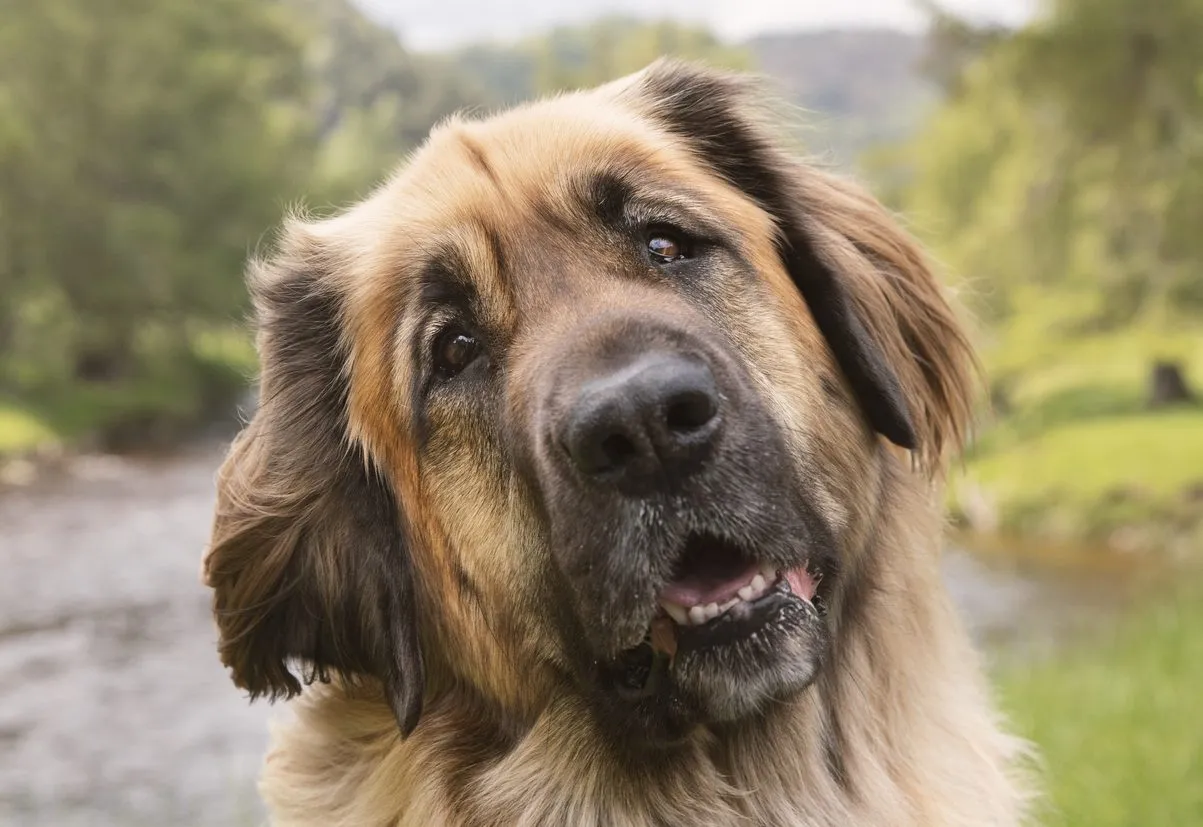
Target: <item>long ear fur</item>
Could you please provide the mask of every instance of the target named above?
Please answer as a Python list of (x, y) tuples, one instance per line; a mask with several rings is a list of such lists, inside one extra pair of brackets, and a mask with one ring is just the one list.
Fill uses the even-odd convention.
[(946, 447), (960, 445), (969, 426), (974, 393), (972, 348), (920, 251), (876, 201), (851, 184), (813, 169), (786, 151), (756, 110), (762, 98), (750, 77), (725, 74), (677, 61), (661, 60), (644, 72), (631, 87), (643, 112), (690, 145), (701, 161), (762, 206), (778, 222), (780, 258), (805, 300), (871, 427), (895, 444), (914, 451), (927, 470), (939, 468)]
[(423, 671), (416, 624), (413, 580), (394, 494), (385, 479), (347, 436), (348, 381), (340, 295), (322, 276), (323, 256), (300, 228), (292, 228), (277, 259), (252, 265), (249, 280), (256, 307), (262, 371), (258, 412), (236, 440), (218, 476), (218, 500), (210, 547), (204, 566), (206, 582), (215, 590), (214, 609), (220, 633), (219, 651), (235, 682), (254, 697), (291, 697), (301, 691), (301, 683), (288, 667), (296, 663), (303, 681), (329, 680), (331, 671), (352, 682), (358, 675), (380, 678), (404, 734), (414, 729), (421, 711)]

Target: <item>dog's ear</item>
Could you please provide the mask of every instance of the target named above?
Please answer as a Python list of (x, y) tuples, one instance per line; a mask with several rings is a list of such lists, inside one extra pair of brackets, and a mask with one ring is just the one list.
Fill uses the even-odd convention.
[(728, 74), (677, 61), (661, 60), (642, 72), (626, 90), (644, 114), (691, 148), (700, 161), (761, 206), (777, 222), (779, 255), (828, 344), (870, 426), (895, 444), (911, 450), (934, 471), (948, 446), (961, 444), (972, 414), (975, 363), (972, 348), (922, 253), (881, 205), (851, 183), (820, 172), (789, 152), (770, 126), (760, 83), (751, 76)]
[(412, 731), (420, 715), (424, 677), (416, 623), (413, 576), (397, 502), (387, 480), (348, 435), (348, 371), (341, 296), (324, 275), (329, 259), (299, 224), (291, 228), (274, 259), (253, 264), (248, 278), (256, 308), (261, 373), (259, 406), (251, 422), (236, 439), (218, 477), (218, 499), (210, 546), (204, 564), (205, 581), (213, 590), (220, 652), (236, 683), (254, 697), (287, 698), (301, 692), (301, 681), (288, 668), (295, 667), (304, 683), (329, 680), (333, 672), (349, 682), (366, 675), (380, 679), (404, 735)]

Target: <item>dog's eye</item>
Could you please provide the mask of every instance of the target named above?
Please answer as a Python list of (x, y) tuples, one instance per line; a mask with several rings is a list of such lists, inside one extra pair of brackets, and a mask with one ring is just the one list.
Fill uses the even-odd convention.
[(677, 261), (687, 257), (685, 244), (681, 237), (673, 233), (660, 230), (655, 230), (649, 234), (647, 241), (647, 249), (653, 262), (661, 264)]
[(476, 359), (480, 351), (479, 341), (475, 337), (461, 328), (452, 326), (446, 329), (436, 338), (433, 352), (435, 372), (443, 379), (450, 379), (464, 370)]

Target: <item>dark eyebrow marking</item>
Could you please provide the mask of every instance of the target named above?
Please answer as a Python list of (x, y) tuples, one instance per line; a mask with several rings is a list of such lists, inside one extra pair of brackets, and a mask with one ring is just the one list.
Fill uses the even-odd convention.
[(620, 176), (612, 172), (601, 172), (590, 176), (586, 181), (583, 191), (584, 198), (591, 212), (604, 224), (611, 226), (618, 226), (627, 223), (627, 206), (634, 198), (634, 187)]
[(458, 254), (451, 250), (442, 250), (433, 255), (422, 269), (418, 279), (419, 304), (426, 309), (444, 306), (450, 306), (463, 311), (469, 311), (477, 299), (475, 286), (467, 274), (468, 270)]
[(724, 243), (733, 248), (738, 246), (738, 241), (730, 232), (708, 218), (699, 207), (707, 202), (704, 195), (690, 188), (667, 186), (638, 187), (621, 174), (611, 171), (601, 171), (586, 177), (580, 196), (591, 214), (606, 226), (617, 228), (629, 228), (634, 225), (664, 223), (676, 225), (682, 230), (704, 239)]
[(483, 232), (487, 242), (493, 260), (496, 273), (503, 281), (507, 268), (506, 254), (499, 233), (495, 230), (487, 226), (483, 226)]

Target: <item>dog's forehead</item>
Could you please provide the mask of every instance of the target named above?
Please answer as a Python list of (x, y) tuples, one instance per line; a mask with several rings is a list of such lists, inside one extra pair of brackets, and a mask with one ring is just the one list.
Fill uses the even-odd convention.
[[(342, 220), (335, 234), (350, 254), (346, 280), (355, 315), (378, 316), (386, 305), (394, 316), (420, 308), (421, 281), (433, 262), (459, 264), (480, 300), (480, 309), (502, 329), (514, 329), (520, 321), (542, 318), (582, 291), (613, 290), (622, 280), (619, 260), (606, 246), (616, 241), (589, 206), (590, 184), (611, 175), (647, 195), (690, 193), (693, 206), (746, 245), (755, 258), (772, 247), (774, 220), (741, 191), (725, 182), (684, 138), (676, 135), (654, 116), (655, 106), (627, 86), (617, 85), (523, 105), (481, 120), (453, 119), (440, 127), (389, 182)], [(763, 273), (772, 269), (768, 260), (756, 262)]]
[[(364, 231), (363, 241), (388, 263), (375, 272), (417, 275), (431, 259), (447, 260), (449, 252), (464, 265), (479, 288), (488, 292), (495, 276), (520, 282), (524, 273), (548, 272), (549, 255), (565, 262), (582, 250), (597, 219), (589, 204), (596, 182), (614, 177), (636, 187), (668, 189), (679, 187), (715, 195), (715, 178), (697, 163), (685, 145), (627, 102), (602, 89), (529, 104), (480, 120), (453, 120), (435, 130), (426, 143), (372, 201), (366, 211), (373, 229)], [(507, 290), (521, 289), (522, 284), (508, 284)], [(498, 266), (503, 257), (508, 267)]]
[(532, 232), (547, 231), (549, 224), (584, 228), (591, 216), (583, 210), (590, 196), (590, 183), (607, 174), (633, 182), (696, 175), (681, 149), (641, 118), (608, 100), (579, 97), (539, 103), (477, 122), (453, 122), (436, 131), (397, 182), (393, 197), (411, 226), (419, 226), (428, 244), (437, 245), (449, 238), (491, 236), (513, 247), (529, 239)]
[[(435, 179), (475, 177), (495, 186), (500, 197), (554, 195), (561, 187), (567, 173), (609, 163), (670, 163), (674, 148), (658, 128), (638, 112), (607, 95), (595, 91), (527, 104), (479, 121), (453, 121), (434, 132), (427, 146), (414, 162), (415, 179)], [(458, 193), (471, 199), (471, 190)]]

